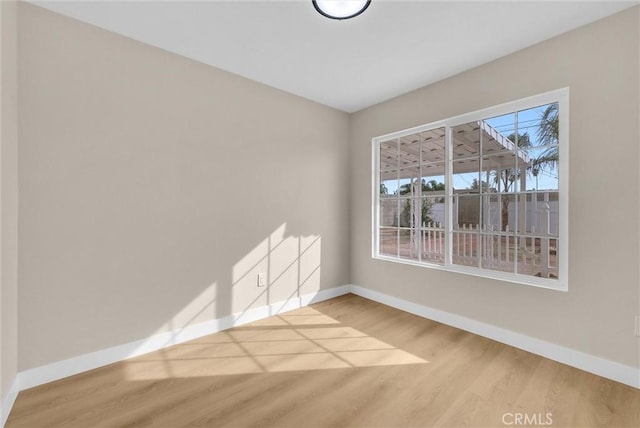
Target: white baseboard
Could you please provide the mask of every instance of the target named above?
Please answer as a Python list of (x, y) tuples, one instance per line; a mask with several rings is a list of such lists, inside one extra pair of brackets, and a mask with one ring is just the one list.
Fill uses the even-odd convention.
[(0, 427), (4, 427), (7, 421), (10, 412), (12, 408), (17, 397), (19, 391), (18, 380), (18, 376), (16, 376), (8, 392), (6, 397), (1, 401), (0, 406)]
[(380, 303), (489, 338), (527, 351), (640, 389), (640, 373), (638, 369), (518, 333), (499, 327), (415, 303), (355, 285), (345, 285), (340, 287), (324, 290), (264, 306), (157, 335), (144, 339), (78, 356), (20, 372), (17, 376), (11, 391), (2, 404), (2, 419), (3, 425), (19, 391), (164, 348), (230, 328), (343, 295), (349, 292)]
[(20, 372), (18, 376), (18, 390), (23, 390), (83, 372), (181, 343), (254, 321), (295, 309), (314, 303), (350, 293), (350, 285), (345, 285), (312, 293), (248, 310), (225, 317), (204, 322), (152, 336), (148, 338), (135, 341), (41, 366)]
[(636, 388), (640, 389), (640, 369), (628, 366), (609, 360), (535, 338), (486, 323), (425, 306), (372, 290), (358, 286), (352, 285), (350, 293), (429, 319), (461, 329), (544, 357)]

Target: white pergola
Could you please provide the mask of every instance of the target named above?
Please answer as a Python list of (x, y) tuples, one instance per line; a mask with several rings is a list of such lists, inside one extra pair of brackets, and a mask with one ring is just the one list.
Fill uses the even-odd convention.
[[(478, 159), (483, 158), (483, 170), (499, 171), (504, 169), (527, 168), (531, 167), (531, 161), (526, 153), (517, 150), (517, 144), (483, 121), (460, 125), (453, 127), (452, 143), (453, 174), (478, 172), (479, 166)], [(431, 130), (409, 135), (384, 143), (380, 144), (380, 180), (407, 179), (413, 180), (431, 176), (443, 176), (445, 172), (445, 132), (444, 128), (437, 128)], [(521, 180), (525, 179), (526, 174), (521, 174)]]
[[(492, 175), (502, 177), (504, 170), (510, 170), (512, 175), (511, 181), (519, 180), (520, 189), (526, 189), (526, 173), (516, 173), (531, 167), (532, 163), (528, 154), (518, 148), (517, 144), (482, 120), (452, 127), (452, 146), (451, 151), (453, 175), (472, 173), (479, 173), (482, 158), (482, 173), (478, 176), (479, 188), (483, 181), (489, 183)], [(423, 195), (422, 188), (422, 179), (429, 180), (429, 177), (441, 177), (445, 175), (445, 128), (437, 128), (430, 130), (408, 135), (380, 144), (380, 182), (388, 180), (403, 180), (403, 184), (411, 183), (409, 197), (419, 198), (423, 196), (436, 197), (446, 197), (445, 191), (436, 191)], [(420, 199), (415, 199), (411, 205), (410, 228), (412, 246), (419, 246), (419, 234), (433, 230), (444, 231), (444, 224), (416, 224), (422, 217), (422, 203), (414, 203)], [(501, 180), (496, 181), (496, 190), (485, 194), (495, 195), (500, 206), (503, 191), (515, 189), (504, 189)], [(480, 194), (480, 189), (452, 189), (455, 200), (461, 194)], [(519, 224), (524, 225), (524, 197), (518, 202), (523, 205), (518, 211)], [(461, 229), (455, 212), (452, 230)], [(481, 225), (470, 225), (477, 230)], [(467, 225), (462, 225), (465, 231)]]

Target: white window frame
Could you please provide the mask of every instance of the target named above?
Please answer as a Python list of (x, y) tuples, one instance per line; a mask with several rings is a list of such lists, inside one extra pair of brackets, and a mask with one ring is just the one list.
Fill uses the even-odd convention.
[[(564, 291), (568, 291), (569, 229), (569, 87), (536, 95), (408, 129), (372, 138), (372, 258), (381, 260), (471, 275), (514, 283)], [(558, 279), (552, 279), (452, 264), (452, 240), (453, 234), (451, 204), (453, 189), (452, 183), (451, 128), (459, 125), (558, 102), (559, 131), (558, 140), (559, 161), (558, 166), (559, 221), (558, 228)], [(445, 261), (443, 265), (380, 254), (379, 249), (380, 238), (379, 234), (380, 212), (380, 172), (379, 145), (386, 141), (441, 127), (445, 128), (446, 148), (445, 177), (447, 185), (445, 204)]]

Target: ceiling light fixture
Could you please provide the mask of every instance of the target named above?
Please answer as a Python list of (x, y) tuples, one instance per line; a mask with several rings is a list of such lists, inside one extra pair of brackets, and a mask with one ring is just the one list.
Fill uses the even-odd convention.
[(320, 14), (328, 18), (339, 20), (349, 19), (357, 16), (364, 12), (369, 6), (372, 0), (312, 0), (313, 5)]

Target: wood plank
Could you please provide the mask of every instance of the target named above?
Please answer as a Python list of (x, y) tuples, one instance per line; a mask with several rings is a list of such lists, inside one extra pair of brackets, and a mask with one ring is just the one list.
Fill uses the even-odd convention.
[(549, 413), (555, 427), (594, 426), (640, 427), (640, 391), (512, 347), (352, 295), (347, 295), (294, 311), (94, 370), (24, 391), (19, 394), (6, 426), (10, 428), (25, 427), (233, 426), (298, 427), (351, 426), (355, 427), (388, 426), (504, 426), (503, 415), (526, 415), (537, 418), (536, 425), (543, 426)]

